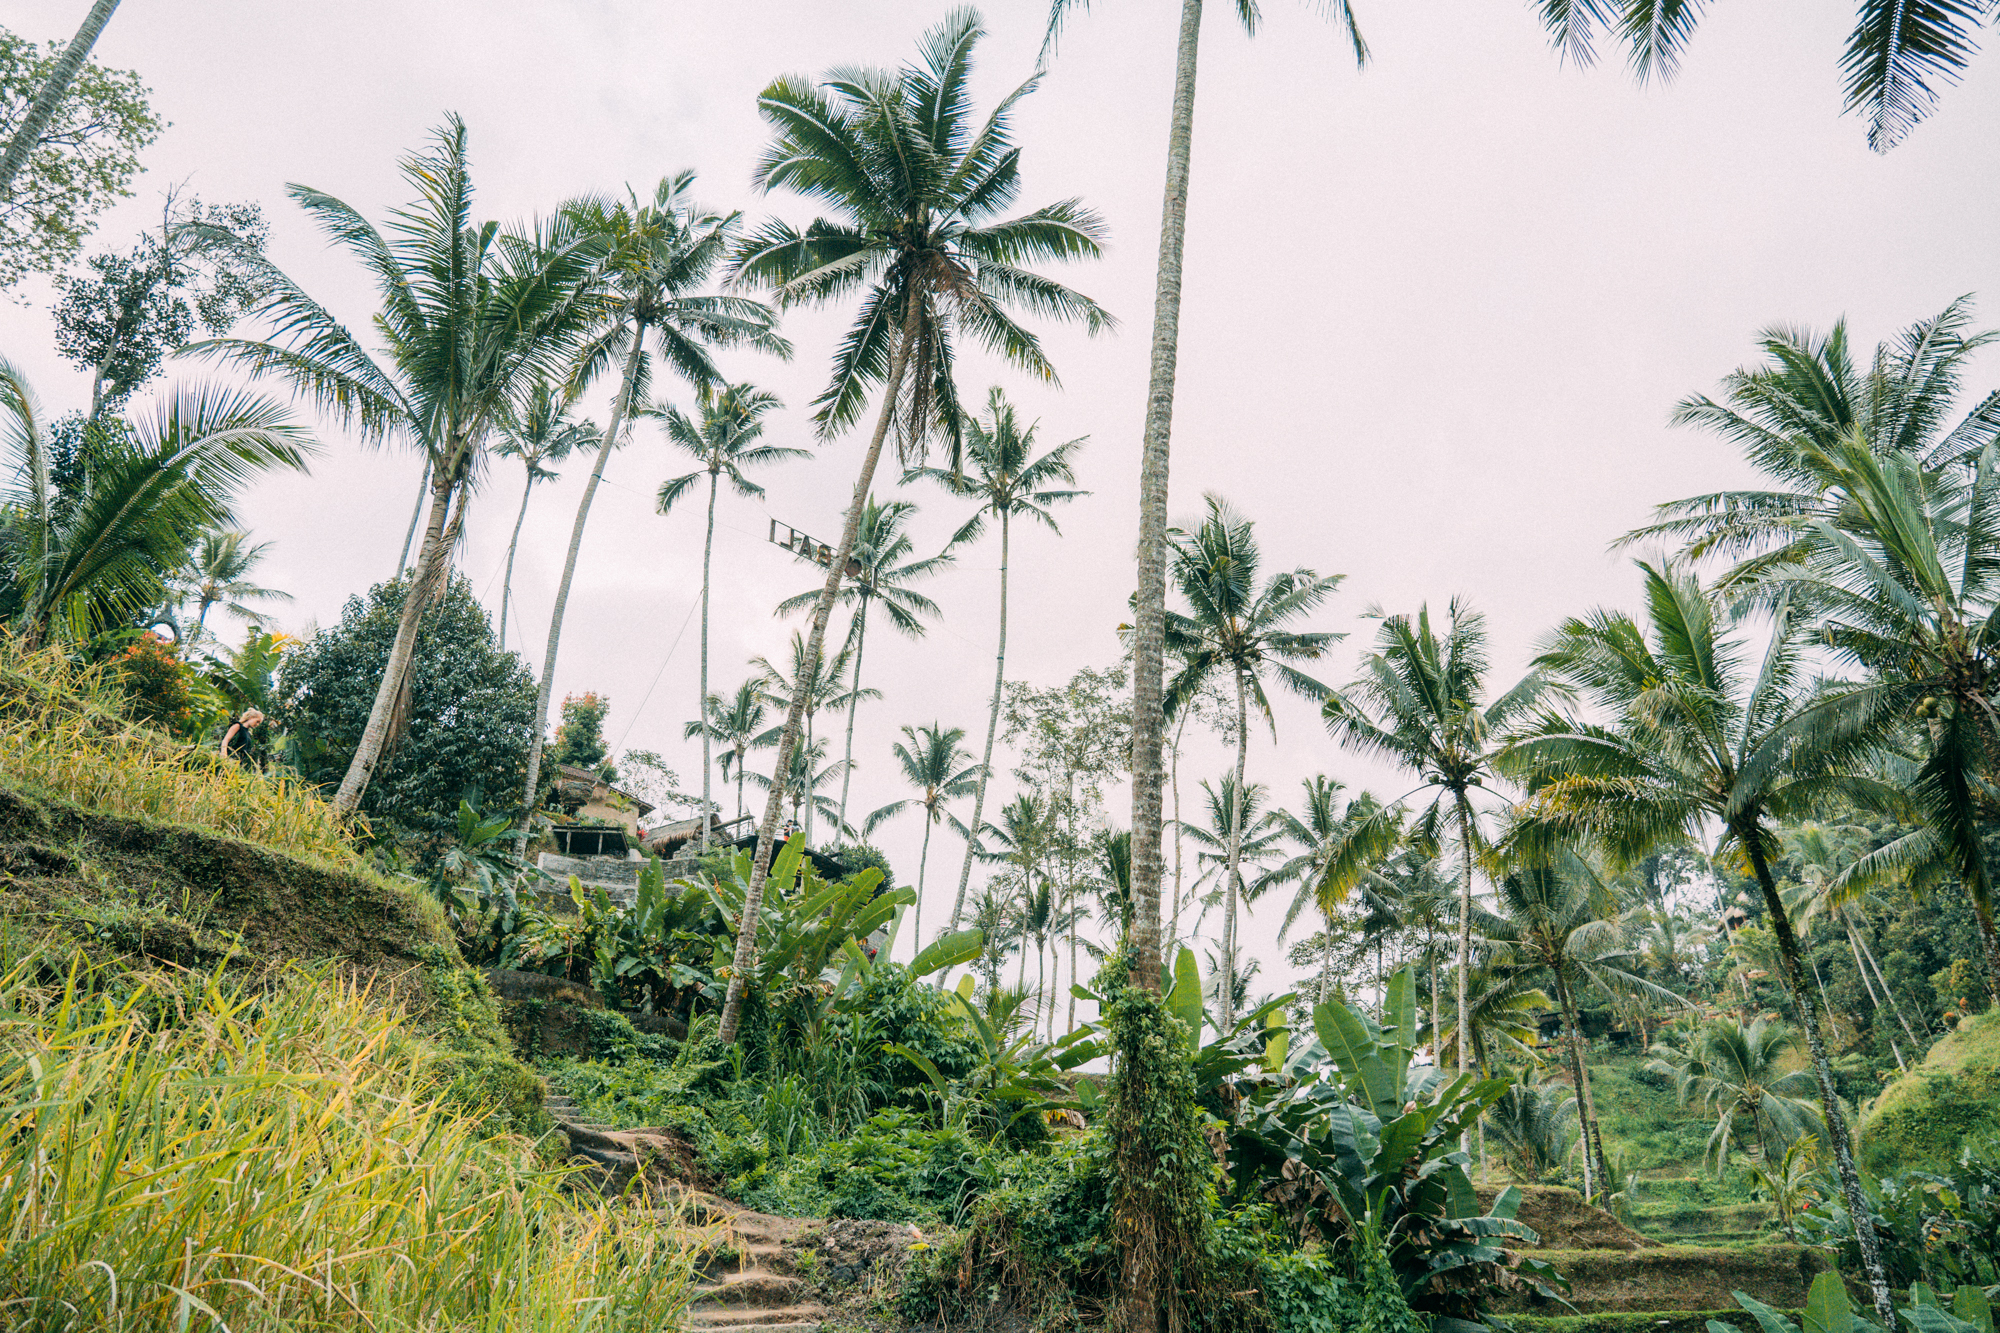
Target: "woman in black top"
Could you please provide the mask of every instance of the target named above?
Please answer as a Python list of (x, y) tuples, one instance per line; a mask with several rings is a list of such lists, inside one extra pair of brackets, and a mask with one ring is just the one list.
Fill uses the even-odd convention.
[(265, 715), (253, 707), (246, 710), (229, 725), (220, 743), (220, 751), (223, 756), (244, 763), (255, 764), (256, 736), (252, 733), (265, 722)]

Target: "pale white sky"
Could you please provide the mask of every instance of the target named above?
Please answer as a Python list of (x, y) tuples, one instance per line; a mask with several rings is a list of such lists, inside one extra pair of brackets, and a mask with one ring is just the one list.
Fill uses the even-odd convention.
[[(1862, 347), (1998, 278), (2000, 65), (1982, 58), (1935, 118), (1887, 158), (1868, 153), (1859, 121), (1841, 117), (1837, 63), (1850, 10), (1798, 0), (1714, 6), (1675, 85), (1640, 90), (1614, 60), (1590, 72), (1560, 65), (1520, 0), (1358, 4), (1376, 62), (1361, 74), (1311, 7), (1270, 0), (1264, 33), (1247, 41), (1224, 4), (1208, 7), (1197, 123), (1173, 479), (1177, 515), (1215, 488), (1256, 519), (1268, 563), (1348, 575), (1320, 626), (1351, 634), (1320, 675), (1343, 682), (1372, 630), (1360, 613), (1464, 595), (1491, 618), (1499, 684), (1518, 676), (1536, 639), (1564, 614), (1633, 597), (1631, 573), (1605, 546), (1659, 501), (1747, 479), (1727, 447), (1665, 424), (1671, 404), (1752, 358), (1759, 328), (1848, 318)], [(612, 190), (692, 167), (711, 205), (808, 218), (796, 199), (757, 197), (747, 182), (764, 134), (753, 99), (772, 76), (903, 61), (946, 4), (754, 0), (722, 5), (621, 1), (304, 5), (252, 0), (129, 1), (97, 47), (106, 63), (141, 70), (172, 127), (145, 157), (150, 172), (98, 237), (123, 246), (169, 183), (266, 207), (277, 262), (358, 327), (372, 310), (364, 277), (282, 198), (287, 181), (321, 187), (376, 217), (407, 198), (395, 165), (451, 109), (470, 122), (482, 215), (511, 221), (585, 190)], [(1109, 219), (1107, 259), (1062, 274), (1123, 319), (1116, 336), (1049, 335), (1064, 392), (965, 359), (965, 397), (1002, 382), (1051, 441), (1090, 435), (1062, 539), (1028, 529), (1016, 540), (1009, 677), (1047, 684), (1112, 660), (1130, 586), (1138, 453), (1176, 6), (1161, 0), (1101, 0), (1073, 21), (1044, 86), (1019, 107), (1026, 207), (1079, 194)], [(643, 429), (600, 489), (569, 614), (556, 694), (593, 688), (611, 697), (610, 737), (700, 766), (679, 734), (695, 703), (700, 506), (658, 519), (650, 493), (683, 463)], [(311, 478), (273, 478), (245, 499), (244, 520), (275, 547), (264, 574), (297, 597), (287, 623), (333, 622), (344, 598), (391, 573), (418, 479), (414, 457), (363, 452), (331, 430)], [(867, 680), (888, 696), (861, 713), (855, 809), (904, 796), (887, 749), (899, 726), (942, 720), (979, 739), (991, 673), (997, 549), (987, 544), (926, 588), (946, 614), (922, 643), (871, 635)], [(722, 499), (711, 681), (725, 689), (790, 633), (768, 608), (814, 581), (764, 539), (767, 514), (831, 539), (859, 456), (852, 437), (766, 475), (768, 504)], [(1313, 771), (1399, 795), (1396, 778), (1333, 748), (1307, 706), (1279, 703), (1279, 743), (1254, 735), (1250, 772), (1287, 802)], [(807, 414), (846, 314), (789, 316), (795, 362), (736, 355), (725, 368), (784, 397), (771, 439), (809, 445)], [(531, 508), (515, 588), (535, 662), (585, 468), (574, 464)], [(28, 287), (29, 306), (0, 305), (0, 348), (29, 368), (52, 409), (77, 405), (88, 384), (51, 352), (45, 287)], [(1040, 0), (990, 3), (977, 83), (983, 105), (1032, 72), (1045, 16)], [(493, 606), (519, 478), (501, 469), (475, 505), (464, 569)], [(0, 23), (38, 39), (73, 32), (82, 0), (10, 0)], [(1273, 940), (1283, 904), (1264, 902), (1245, 930), (1272, 983), (1286, 971)], [(965, 513), (940, 494), (916, 489), (922, 543), (939, 546)], [(905, 881), (915, 875), (920, 828), (913, 816), (879, 838)], [(955, 881), (958, 844), (934, 838), (928, 898), (941, 904)], [(1219, 745), (1189, 764), (1185, 785), (1226, 765)]]

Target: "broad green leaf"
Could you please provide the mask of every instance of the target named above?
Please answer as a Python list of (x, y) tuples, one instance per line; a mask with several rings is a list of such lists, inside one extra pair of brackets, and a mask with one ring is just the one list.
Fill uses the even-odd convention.
[(1962, 1283), (1954, 1295), (1953, 1312), (1958, 1318), (1979, 1328), (1982, 1333), (1994, 1333), (1991, 1305), (1984, 1291), (1974, 1283)]
[(1752, 1315), (1764, 1333), (1799, 1333), (1798, 1329), (1773, 1309), (1739, 1291), (1733, 1291), (1732, 1296), (1742, 1308)]
[(1192, 950), (1184, 946), (1180, 950), (1174, 964), (1174, 983), (1167, 998), (1167, 1007), (1185, 1026), (1190, 1048), (1200, 1047), (1203, 1027), (1201, 984), (1197, 960)]
[(932, 1061), (920, 1053), (900, 1043), (886, 1043), (883, 1048), (885, 1052), (901, 1055), (915, 1065), (940, 1092), (946, 1091), (950, 1085)]
[(1379, 1119), (1393, 1119), (1400, 1108), (1399, 1087), (1379, 1055), (1377, 1044), (1359, 1017), (1347, 1005), (1332, 1002), (1315, 1006), (1313, 1016), (1315, 1029), (1328, 1054), (1357, 1089), (1365, 1093), (1370, 1109)]
[(1802, 1318), (1803, 1333), (1852, 1333), (1854, 1321), (1852, 1311), (1845, 1288), (1838, 1274), (1828, 1271), (1819, 1274), (1812, 1283)]
[(919, 952), (909, 965), (912, 976), (923, 977), (937, 971), (966, 964), (979, 956), (983, 949), (984, 933), (978, 927), (960, 931), (941, 937)]

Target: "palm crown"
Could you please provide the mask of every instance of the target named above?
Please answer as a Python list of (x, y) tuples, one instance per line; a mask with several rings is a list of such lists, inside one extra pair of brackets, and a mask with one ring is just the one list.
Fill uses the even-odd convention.
[(704, 474), (726, 480), (739, 495), (755, 499), (766, 492), (745, 475), (744, 468), (811, 456), (808, 450), (762, 443), (765, 415), (781, 405), (775, 395), (740, 383), (717, 389), (709, 385), (698, 386), (698, 416), (690, 416), (677, 406), (647, 407), (641, 413), (661, 421), (671, 444), (695, 458), (701, 465), (697, 471), (668, 479), (659, 486), (656, 511), (666, 515)]
[(788, 188), (833, 210), (802, 229), (775, 219), (744, 240), (734, 258), (734, 281), (769, 288), (780, 305), (813, 304), (860, 293), (861, 310), (836, 355), (832, 379), (815, 402), (821, 434), (830, 437), (855, 424), (872, 386), (900, 378), (897, 423), (905, 461), (916, 460), (933, 437), (958, 442), (962, 417), (952, 376), (959, 333), (1048, 383), (1057, 380), (1036, 336), (1015, 320), (1015, 309), (1082, 324), (1095, 333), (1113, 322), (1095, 302), (1027, 266), (1098, 256), (1105, 230), (1098, 216), (1072, 199), (1011, 218), (1000, 217), (1019, 194), (1019, 152), (1010, 141), (1012, 107), (1038, 82), (1032, 78), (1004, 98), (982, 123), (974, 123), (967, 84), (973, 51), (983, 32), (975, 12), (959, 8), (925, 36), (919, 62), (896, 72), (857, 68), (838, 69), (820, 86), (791, 76), (772, 83), (759, 98), (760, 110), (779, 132), (755, 171), (760, 188)]
[(1083, 497), (1089, 492), (1060, 488), (1075, 481), (1074, 454), (1088, 441), (1085, 436), (1057, 445), (1038, 457), (1034, 453), (1038, 423), (1024, 425), (997, 385), (989, 391), (987, 420), (968, 415), (963, 424), (964, 443), (958, 467), (920, 467), (907, 471), (904, 481), (920, 478), (936, 482), (956, 496), (976, 501), (980, 507), (952, 537), (951, 545), (974, 542), (983, 535), (988, 513), (1006, 520), (1017, 514), (1036, 520), (1053, 531), (1060, 531), (1049, 508)]

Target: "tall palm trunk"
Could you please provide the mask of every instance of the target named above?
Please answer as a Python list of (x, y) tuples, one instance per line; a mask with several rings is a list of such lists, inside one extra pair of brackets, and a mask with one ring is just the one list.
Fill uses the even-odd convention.
[(1797, 939), (1765, 857), (1762, 830), (1753, 826), (1739, 835), (1750, 858), (1777, 942), (1786, 982), (1805, 1033), (1818, 1084), (1827, 1135), (1833, 1149), (1844, 1202), (1852, 1219), (1875, 1309), (1884, 1328), (1896, 1327), (1896, 1314), (1873, 1226), (1868, 1221), (1872, 1214), (1860, 1184), (1853, 1158), (1852, 1143), (1835, 1085), (1816, 1010), (1805, 987)]
[[(705, 719), (701, 730), (702, 748), (702, 824), (699, 836), (699, 851), (705, 855), (709, 842), (709, 828), (714, 808), (711, 786), (712, 751), (710, 730), (706, 722), (709, 692), (708, 669), (712, 550), (719, 476), (719, 470), (712, 465), (710, 469), (711, 488), (707, 508), (702, 581), (699, 674), (699, 704), (697, 716)], [(739, 761), (739, 782), (738, 815), (741, 815), (740, 765)]]
[(1222, 975), (1223, 984), (1221, 1009), (1225, 1026), (1232, 1024), (1235, 1016), (1235, 955), (1243, 820), (1245, 808), (1245, 782), (1247, 763), (1247, 702), (1242, 668), (1237, 666), (1234, 671), (1236, 690), (1238, 742), (1228, 835)]
[[(1171, 422), (1174, 396), (1199, 35), (1202, 0), (1183, 0), (1171, 117), (1139, 493), (1139, 530), (1135, 613), (1132, 742), (1133, 800), (1131, 878), (1136, 913), (1131, 940), (1136, 953), (1134, 974), (1140, 986), (1157, 990), (1160, 976), (1160, 929), (1162, 738), (1164, 720), (1162, 706)], [(1126, 1293), (1132, 1328), (1157, 1322), (1157, 1293), (1144, 1283), (1131, 1283)]]
[(736, 817), (740, 820), (745, 814), (745, 777), (744, 764), (747, 757), (747, 749), (739, 744), (736, 748), (737, 764), (736, 786), (737, 790)]
[(12, 180), (26, 164), (47, 125), (63, 101), (95, 42), (113, 14), (120, 0), (96, 0), (71, 42), (49, 72), (21, 120), (0, 161), (0, 197), (10, 196)]
[(540, 775), (551, 696), (566, 606), (591, 505), (609, 458), (630, 411), (646, 330), (645, 320), (637, 320), (634, 327), (618, 393), (599, 451), (579, 504), (552, 612), (530, 743), (522, 802), (523, 814), (516, 838), (516, 856), (525, 854)]
[(501, 650), (506, 651), (506, 632), (511, 596), (511, 575), (534, 479), (531, 471), (524, 485), (523, 496), (509, 543), (503, 576), (503, 585), (497, 638)]
[(840, 836), (845, 837), (846, 819), (853, 766), (852, 762), (856, 719), (860, 698), (862, 659), (865, 649), (865, 634), (870, 593), (864, 588), (857, 615), (855, 659), (850, 688), (851, 692), (845, 738), (841, 796), (839, 806)]
[(1588, 1072), (1583, 1053), (1583, 1036), (1574, 995), (1565, 968), (1552, 968), (1566, 1030), (1566, 1040), (1580, 1121), (1583, 1129), (1585, 1153), (1585, 1198), (1590, 1199), (1608, 1179)]
[(356, 811), (388, 739), (394, 707), (408, 675), (420, 622), (431, 587), (437, 562), (447, 557), (446, 523), (456, 487), (449, 478), (441, 478), (432, 470), (431, 507), (415, 570), (406, 584), (398, 628), (362, 735), (334, 801), (335, 810), (346, 816)]
[(1841, 917), (1865, 980), (1869, 969), (1873, 969), (1874, 981), (1870, 986), (1871, 996), (1878, 987), (1882, 997), (1896, 1017), (1916, 1051), (1921, 1054), (1922, 1042), (1910, 1025), (1881, 971), (1879, 964), (1867, 942), (1843, 910)]
[(925, 831), (920, 854), (919, 874), (916, 889), (916, 897), (913, 907), (913, 943), (915, 952), (921, 952), (923, 945), (921, 933), (921, 914), (929, 843), (935, 819), (932, 811), (927, 808), (925, 812)]
[[(884, 383), (882, 407), (856, 483), (839, 546), (829, 563), (827, 578), (816, 606), (807, 644), (803, 675), (808, 678), (817, 670), (831, 609), (838, 595), (845, 569), (857, 545), (861, 519), (891, 423), (921, 310), (915, 291), (905, 293), (904, 323), (896, 343)], [(760, 828), (742, 920), (751, 923), (759, 919), (783, 799), (783, 782), (774, 780)], [(755, 930), (742, 929), (738, 933), (730, 978), (717, 1036), (725, 1044), (733, 1043), (739, 1026), (746, 980), (756, 958)], [(800, 738), (805, 702), (804, 690), (793, 690), (773, 774), (786, 775)]]
[[(1455, 793), (1459, 816), (1463, 858), (1456, 984), (1457, 1032), (1456, 1053), (1456, 1073), (1462, 1077), (1471, 1065), (1469, 1009), (1469, 970), (1470, 964), (1473, 885), (1473, 812), (1465, 790), (1462, 786)], [(1461, 1151), (1467, 1148), (1466, 1135), (1460, 1134)]]
[(1178, 780), (1181, 745), (1188, 714), (1185, 708), (1177, 722), (1171, 749), (1171, 790), (1173, 805), (1174, 880), (1167, 945), (1178, 946), (1180, 938), (1178, 925), (1183, 893), (1183, 828), (1181, 820), (1180, 790)]
[(975, 851), (979, 837), (1004, 684), (1007, 628), (1010, 508), (1000, 510), (1001, 554), (999, 573), (999, 616), (994, 685), (989, 711), (989, 721), (975, 793), (975, 800), (949, 929), (956, 930), (960, 923)]
[(426, 450), (425, 464), (420, 480), (419, 490), (413, 508), (412, 515), (396, 568), (394, 576), (400, 578), (408, 568), (409, 553), (421, 520), (426, 500), (430, 492), (434, 461)]

